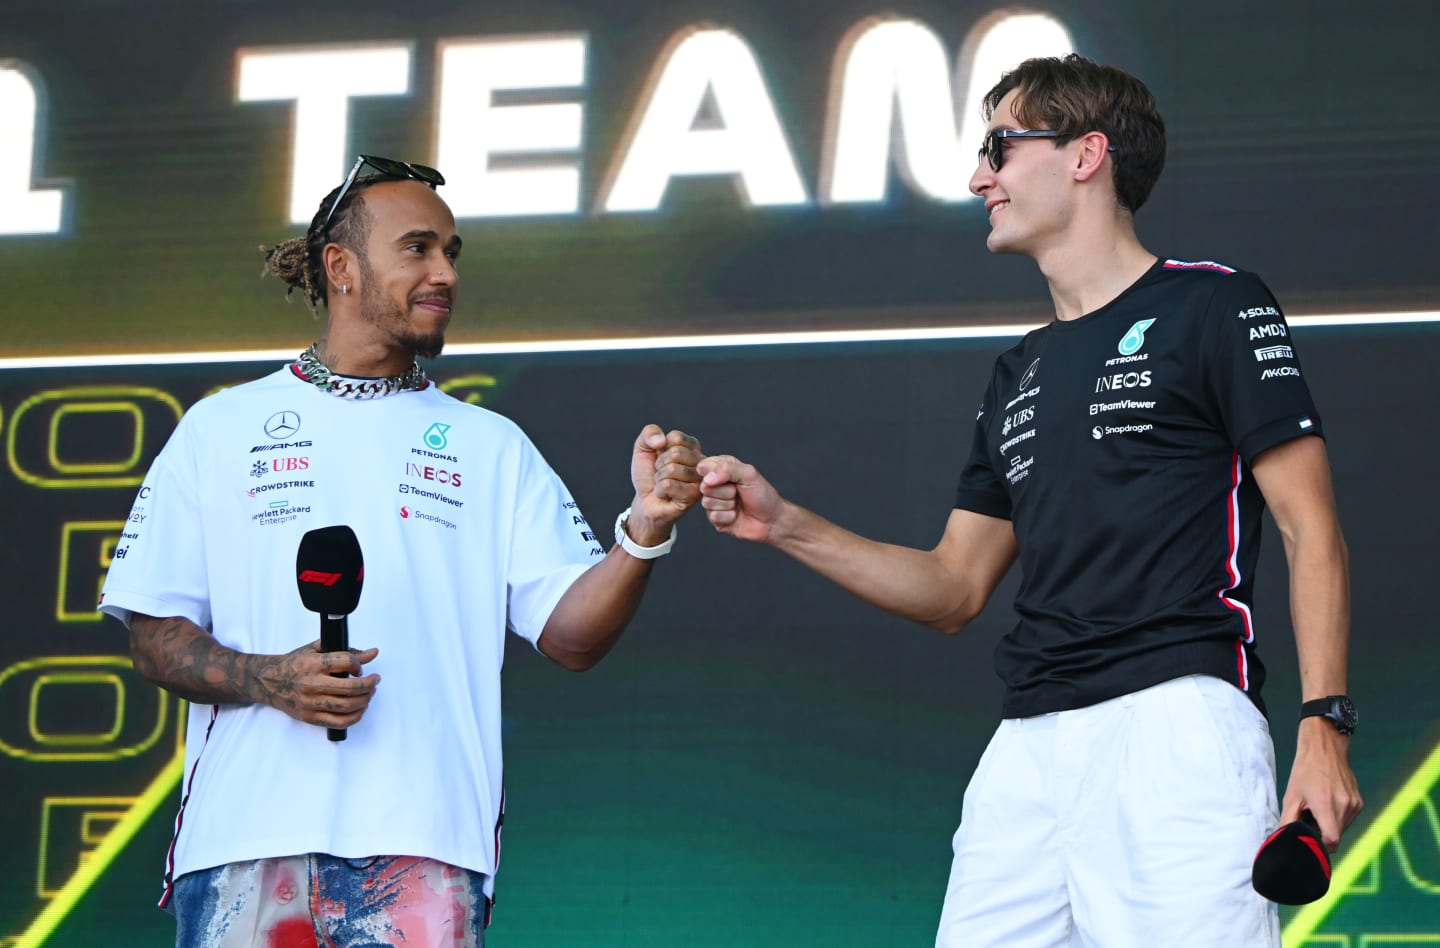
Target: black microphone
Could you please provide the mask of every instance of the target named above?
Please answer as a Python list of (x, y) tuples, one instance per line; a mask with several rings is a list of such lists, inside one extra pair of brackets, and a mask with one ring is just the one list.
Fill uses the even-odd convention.
[[(348, 651), (348, 616), (357, 606), (361, 591), (364, 571), (363, 557), (356, 535), (349, 526), (337, 525), (308, 531), (300, 542), (296, 562), (297, 585), (302, 602), (308, 610), (319, 613), (321, 618), (321, 651)], [(329, 741), (346, 740), (346, 729), (326, 728)], [(350, 677), (347, 673), (334, 673), (334, 677)]]
[(1318, 900), (1328, 892), (1331, 876), (1331, 862), (1320, 835), (1318, 824), (1309, 810), (1302, 810), (1297, 821), (1283, 825), (1269, 836), (1260, 847), (1253, 862), (1252, 885), (1257, 892), (1269, 900), (1286, 905), (1300, 905)]

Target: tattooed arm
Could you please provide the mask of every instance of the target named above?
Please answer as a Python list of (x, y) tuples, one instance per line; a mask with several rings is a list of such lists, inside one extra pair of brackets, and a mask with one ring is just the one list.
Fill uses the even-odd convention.
[[(216, 641), (209, 633), (183, 617), (158, 618), (136, 613), (130, 623), (130, 647), (135, 668), (144, 678), (193, 703), (240, 705), (265, 704), (301, 721), (323, 727), (344, 728), (357, 723), (366, 711), (380, 677), (376, 674), (362, 675), (362, 666), (377, 657), (378, 649), (320, 652), (318, 640), (279, 656), (239, 652)], [(359, 677), (337, 678), (340, 673)]]

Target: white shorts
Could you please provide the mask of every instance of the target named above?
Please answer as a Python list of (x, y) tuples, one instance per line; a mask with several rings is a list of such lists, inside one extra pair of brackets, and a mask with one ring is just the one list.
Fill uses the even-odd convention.
[(1240, 690), (1215, 678), (1192, 675), (1082, 709), (1002, 722), (980, 761), (965, 795), (960, 826), (954, 838), (954, 859), (937, 938), (937, 948), (1072, 948), (1280, 947), (1277, 908), (1252, 890), (1251, 868), (1256, 849), (1278, 822), (1274, 751), (1265, 719)]

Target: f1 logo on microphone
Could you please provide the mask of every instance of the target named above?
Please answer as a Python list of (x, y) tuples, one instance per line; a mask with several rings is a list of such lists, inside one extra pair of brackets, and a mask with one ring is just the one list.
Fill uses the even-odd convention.
[(342, 577), (342, 573), (335, 573), (319, 571), (307, 569), (302, 571), (298, 577), (299, 582), (306, 583), (315, 583), (323, 585), (327, 587), (332, 586)]

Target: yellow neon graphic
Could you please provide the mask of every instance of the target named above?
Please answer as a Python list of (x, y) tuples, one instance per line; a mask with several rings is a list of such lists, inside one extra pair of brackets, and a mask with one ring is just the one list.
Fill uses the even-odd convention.
[[(52, 401), (124, 397), (152, 399), (171, 409), (177, 422), (183, 413), (180, 403), (167, 392), (155, 388), (142, 386), (79, 386), (44, 391), (28, 398), (15, 410), (6, 439), (6, 458), (12, 472), (20, 480), (30, 485), (45, 488), (70, 489), (136, 486), (143, 480), (143, 470), (132, 475), (90, 476), (55, 478), (33, 473), (21, 467), (16, 452), (16, 443), (21, 421), (26, 412)], [(51, 435), (52, 441), (47, 447), (50, 457), (54, 457), (54, 428), (52, 423)]]
[[(48, 888), (44, 884), (48, 873), (49, 843), (52, 832), (52, 818), (56, 810), (62, 807), (100, 807), (105, 809), (86, 813), (82, 818), (81, 842), (96, 845), (100, 845), (136, 801), (135, 797), (55, 797), (45, 799), (42, 804), (40, 847), (36, 885), (36, 894), (43, 899), (53, 898), (63, 891), (63, 885), (60, 889)], [(111, 824), (110, 829), (97, 832), (92, 818), (97, 816)], [(93, 856), (93, 852), (81, 851), (77, 869), (82, 869)]]
[(81, 521), (63, 523), (60, 547), (59, 579), (57, 584), (56, 617), (59, 622), (100, 622), (104, 615), (96, 609), (90, 609), (83, 612), (70, 612), (66, 606), (69, 582), (70, 550), (74, 534), (83, 531), (102, 531), (116, 535), (102, 540), (99, 562), (102, 571), (94, 599), (98, 602), (100, 588), (104, 579), (103, 571), (108, 568), (119, 539), (118, 535), (124, 528), (126, 521)]
[[(61, 405), (51, 416), (49, 437), (47, 445), (47, 459), (53, 469), (63, 474), (121, 474), (133, 470), (140, 459), (143, 450), (144, 432), (144, 420), (142, 412), (133, 402), (90, 402)], [(81, 463), (68, 463), (62, 460), (57, 453), (61, 420), (69, 414), (101, 413), (128, 413), (134, 420), (132, 447), (129, 457), (121, 461)]]
[[(1282, 940), (1286, 945), (1303, 945), (1351, 890), (1354, 883), (1379, 855), (1382, 848), (1396, 836), (1403, 823), (1417, 808), (1428, 804), (1429, 791), (1440, 781), (1440, 743), (1436, 744), (1425, 761), (1411, 776), (1343, 859), (1335, 866), (1329, 891), (1325, 897), (1302, 908), (1284, 929)], [(1432, 935), (1387, 935), (1382, 937), (1392, 943), (1413, 939), (1436, 938)], [(1433, 805), (1428, 810), (1433, 815)]]
[[(35, 762), (88, 762), (111, 761), (138, 756), (153, 747), (161, 737), (167, 722), (170, 702), (169, 695), (157, 689), (152, 689), (157, 702), (155, 724), (151, 731), (132, 745), (104, 750), (62, 750), (40, 751), (17, 747), (0, 738), (0, 753), (17, 759)], [(129, 658), (115, 655), (83, 656), (48, 656), (16, 663), (0, 672), (0, 688), (4, 687), (9, 680), (23, 673), (51, 668), (71, 669), (78, 668), (93, 669), (97, 666), (117, 668), (130, 672), (132, 666)], [(140, 689), (129, 693), (134, 694), (153, 693), (146, 689)], [(31, 683), (31, 701), (33, 709), (35, 683)], [(43, 676), (36, 674), (36, 682)]]
[(175, 754), (138, 798), (135, 804), (107, 835), (103, 841), (15, 943), (15, 948), (37, 948), (49, 938), (90, 888), (164, 801), (173, 797), (184, 770), (184, 753), (182, 748)]
[[(31, 737), (37, 744), (82, 746), (112, 743), (121, 732), (124, 723), (125, 691), (124, 682), (117, 674), (94, 671), (81, 671), (42, 674), (37, 675), (30, 692), (29, 713), (28, 723)], [(114, 718), (110, 728), (107, 732), (50, 734), (41, 732), (39, 718), (40, 694), (44, 687), (51, 684), (58, 685), (97, 684), (110, 684), (115, 690), (115, 705)]]
[(478, 405), (482, 403), (483, 394), (477, 389), (495, 387), (497, 382), (496, 378), (487, 374), (472, 374), (449, 379), (439, 385), (440, 390), (453, 395), (457, 389), (470, 388), (475, 389), (461, 399), (469, 404)]
[[(1422, 879), (1416, 871), (1410, 857), (1409, 850), (1402, 840), (1397, 839), (1395, 848), (1402, 872), (1408, 884), (1419, 890), (1435, 895), (1440, 895), (1440, 883), (1433, 883)], [(1440, 842), (1440, 817), (1433, 802), (1427, 796), (1421, 800), (1419, 808), (1426, 815), (1432, 839)]]

